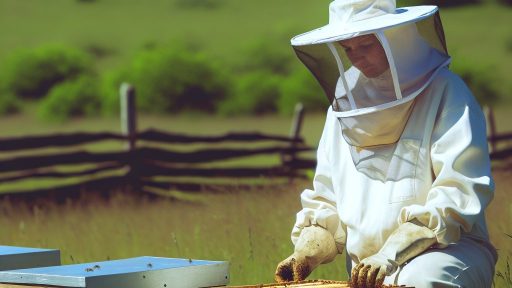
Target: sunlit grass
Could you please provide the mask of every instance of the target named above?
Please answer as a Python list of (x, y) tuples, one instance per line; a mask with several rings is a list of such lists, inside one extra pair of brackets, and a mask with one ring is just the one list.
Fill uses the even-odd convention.
[[(265, 283), (272, 282), (275, 265), (293, 251), (289, 236), (299, 204), (298, 192), (303, 184), (298, 184), (267, 191), (241, 191), (212, 194), (200, 194), (200, 197), (189, 197), (179, 201), (174, 201), (162, 199), (154, 201), (136, 199), (117, 192), (109, 201), (90, 200), (86, 195), (83, 201), (71, 201), (61, 206), (53, 204), (43, 204), (32, 207), (19, 203), (1, 202), (0, 207), (0, 224), (3, 228), (0, 234), (0, 243), (7, 245), (50, 247), (61, 248), (63, 264), (150, 255), (157, 256), (230, 261), (231, 284)], [(315, 278), (345, 279), (342, 256), (337, 262), (324, 267), (315, 272)]]
[[(142, 255), (230, 261), (231, 284), (251, 284), (272, 282), (275, 265), (293, 251), (289, 235), (296, 213), (300, 209), (299, 196), (300, 191), (311, 184), (307, 181), (299, 181), (291, 185), (285, 184), (268, 190), (222, 191), (216, 193), (172, 194), (180, 200), (169, 200), (163, 199), (151, 200), (125, 195), (121, 192), (114, 193), (110, 200), (102, 200), (85, 192), (82, 200), (71, 200), (64, 204), (42, 203), (33, 206), (5, 201), (0, 202), (0, 244), (9, 245), (61, 248), (63, 264), (133, 257)], [(498, 185), (496, 198), (487, 212), (492, 241), (499, 250), (500, 260), (495, 270), (508, 278), (508, 264), (512, 252), (510, 238), (501, 232), (511, 229), (510, 217), (511, 201), (504, 195), (505, 187)], [(346, 280), (344, 269), (344, 254), (333, 263), (321, 266), (310, 278)], [(496, 287), (507, 287), (505, 278), (495, 276)], [(508, 175), (499, 172), (497, 178), (498, 184)]]

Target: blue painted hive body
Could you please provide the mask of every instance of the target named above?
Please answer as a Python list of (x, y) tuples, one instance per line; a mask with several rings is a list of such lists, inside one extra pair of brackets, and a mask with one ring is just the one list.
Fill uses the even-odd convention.
[(140, 288), (167, 287), (180, 288), (220, 286), (227, 285), (229, 281), (228, 268), (228, 262), (154, 257), (145, 256), (141, 257), (101, 262), (25, 269), (5, 271), (0, 271), (0, 283), (15, 283), (33, 285), (49, 285), (65, 287), (110, 288)]
[(56, 249), (44, 249), (23, 247), (7, 246), (0, 246), (0, 270), (8, 270), (29, 268), (60, 265), (60, 251)]

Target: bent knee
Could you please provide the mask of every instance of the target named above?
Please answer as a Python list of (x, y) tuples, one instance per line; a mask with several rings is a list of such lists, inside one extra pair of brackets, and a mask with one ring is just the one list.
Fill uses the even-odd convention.
[(413, 259), (407, 264), (403, 266), (396, 276), (395, 280), (397, 284), (416, 287), (490, 287), (492, 282), (493, 272), (487, 273), (487, 269), (483, 269), (482, 265), (471, 265), (477, 263), (465, 263), (456, 257), (440, 252), (431, 252), (419, 256)]

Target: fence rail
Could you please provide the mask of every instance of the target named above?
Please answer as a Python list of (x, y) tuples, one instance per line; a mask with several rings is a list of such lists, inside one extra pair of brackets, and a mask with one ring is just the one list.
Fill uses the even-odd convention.
[[(49, 178), (56, 179), (58, 184), (60, 179), (77, 178), (75, 183), (46, 188), (29, 187), (21, 190), (9, 191), (1, 190), (5, 194), (17, 192), (9, 197), (28, 197), (34, 193), (46, 193), (64, 195), (70, 195), (86, 189), (110, 189), (128, 185), (139, 191), (177, 189), (183, 191), (226, 189), (233, 186), (240, 188), (261, 184), (245, 184), (241, 182), (232, 183), (232, 179), (258, 178), (263, 176), (278, 178), (289, 178), (305, 176), (304, 169), (312, 169), (316, 164), (315, 159), (300, 158), (300, 153), (316, 149), (306, 145), (300, 135), (303, 118), (303, 105), (297, 105), (289, 136), (265, 134), (256, 132), (250, 133), (230, 133), (212, 136), (181, 134), (152, 129), (137, 131), (135, 103), (135, 90), (131, 86), (123, 85), (121, 89), (121, 121), (122, 132), (71, 133), (9, 138), (0, 138), (0, 152), (16, 153), (14, 157), (0, 155), (0, 185), (24, 180)], [(512, 140), (512, 133), (497, 134), (493, 110), (485, 107), (490, 155), (493, 160), (503, 159), (512, 156), (512, 148), (507, 147), (499, 149), (501, 143)], [(279, 164), (255, 166), (227, 163), (231, 160), (264, 155), (274, 155), (280, 159)], [(113, 151), (97, 152), (86, 150), (85, 145), (98, 143), (102, 141), (118, 141), (126, 146)], [(75, 151), (59, 152), (38, 151), (35, 149), (72, 147)], [(213, 178), (226, 178), (225, 182), (217, 182), (210, 184), (203, 180)], [(234, 148), (218, 147), (211, 144), (233, 144), (242, 143)], [(190, 182), (181, 182), (185, 177)], [(247, 147), (247, 143), (258, 145)], [(195, 150), (182, 148), (195, 147)], [(18, 156), (20, 152), (28, 152)]]
[[(305, 144), (300, 135), (303, 113), (302, 105), (298, 105), (293, 119), (290, 136), (275, 135), (256, 132), (248, 133), (229, 133), (211, 136), (181, 134), (152, 129), (137, 131), (135, 103), (135, 91), (132, 86), (122, 85), (121, 90), (121, 133), (104, 132), (90, 133), (71, 133), (9, 138), (0, 138), (0, 152), (8, 152), (0, 155), (0, 185), (32, 179), (54, 178), (58, 184), (60, 179), (77, 178), (76, 183), (41, 189), (30, 187), (21, 191), (1, 191), (5, 194), (16, 192), (9, 197), (39, 193), (59, 193), (64, 195), (86, 189), (122, 187), (128, 185), (137, 190), (179, 189), (185, 191), (191, 191), (195, 189), (222, 189), (232, 186), (235, 181), (237, 187), (245, 184), (231, 179), (259, 178), (265, 176), (276, 178), (304, 177), (304, 169), (313, 168), (316, 162), (312, 159), (300, 159), (299, 153), (315, 150)], [(233, 164), (228, 161), (257, 156), (270, 156), (278, 158), (279, 164), (263, 165)], [(125, 144), (125, 148), (100, 152), (87, 150), (85, 145), (94, 144), (102, 141), (118, 141)], [(208, 184), (203, 179), (226, 178), (226, 182)], [(65, 151), (39, 151), (35, 149), (54, 148), (66, 148)], [(190, 183), (180, 182), (185, 176)]]
[(127, 140), (128, 138), (124, 135), (107, 132), (91, 133), (85, 133), (81, 132), (79, 133), (60, 134), (37, 136), (7, 138), (0, 138), (0, 151), (15, 151), (33, 149), (38, 149), (48, 147), (65, 147), (86, 144), (94, 142), (112, 140)]
[(486, 121), (487, 135), (490, 157), (493, 160), (500, 160), (505, 159), (512, 156), (512, 148), (508, 147), (502, 148), (498, 148), (500, 144), (505, 143), (512, 140), (512, 132), (507, 132), (499, 134), (497, 133), (496, 124), (494, 113), (492, 108), (488, 106), (484, 106), (483, 110)]

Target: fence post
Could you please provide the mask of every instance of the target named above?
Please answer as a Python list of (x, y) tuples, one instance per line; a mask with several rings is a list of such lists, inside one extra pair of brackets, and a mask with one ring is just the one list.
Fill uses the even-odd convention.
[(289, 163), (293, 164), (296, 158), (296, 151), (293, 149), (296, 147), (297, 143), (300, 138), (300, 133), (302, 125), (304, 112), (304, 108), (302, 103), (296, 103), (294, 114), (290, 131), (290, 137), (292, 140), (290, 147), (291, 149), (289, 153), (283, 155), (282, 160), (284, 164)]
[(294, 139), (296, 142), (300, 137), (300, 131), (302, 126), (303, 118), (304, 108), (302, 103), (297, 103), (295, 107), (294, 115), (292, 124), (290, 132), (290, 137)]
[(497, 147), (495, 138), (496, 134), (496, 128), (494, 115), (493, 110), (490, 106), (484, 106), (483, 109), (484, 114), (486, 122), (486, 127), (488, 143), (489, 151), (491, 153), (495, 151)]
[(127, 137), (127, 141), (126, 149), (128, 154), (127, 161), (129, 170), (127, 176), (127, 180), (128, 182), (134, 190), (138, 190), (139, 178), (138, 180), (136, 146), (137, 134), (137, 125), (135, 99), (135, 88), (128, 83), (122, 83), (119, 90), (120, 96), (121, 127), (122, 135)]
[(123, 83), (120, 87), (121, 121), (121, 126), (122, 134), (126, 136), (128, 139), (127, 151), (132, 151), (135, 149), (136, 137), (137, 136), (136, 131), (137, 130), (136, 123), (135, 91), (134, 87), (127, 83)]

